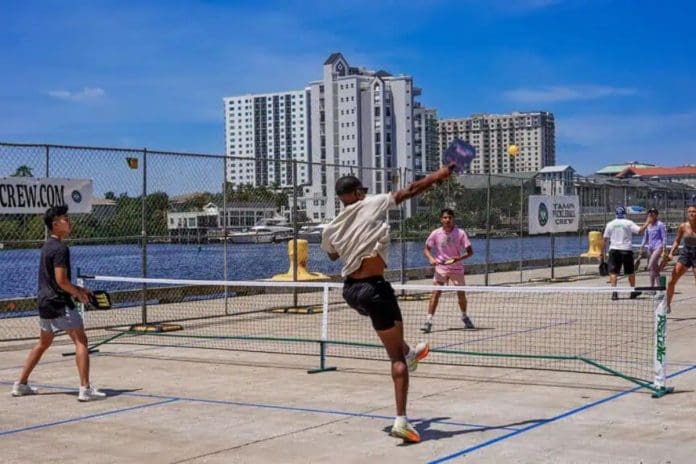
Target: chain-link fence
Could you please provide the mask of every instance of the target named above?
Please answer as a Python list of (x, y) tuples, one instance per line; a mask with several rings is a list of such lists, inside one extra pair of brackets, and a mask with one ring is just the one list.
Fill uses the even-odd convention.
[[(91, 213), (73, 215), (73, 230), (68, 241), (71, 248), (73, 266), (85, 275), (112, 275), (141, 277), (236, 280), (268, 279), (283, 273), (288, 280), (302, 279), (297, 273), (306, 263), (290, 263), (288, 257), (301, 261), (303, 251), (287, 242), (294, 237), (307, 240), (308, 270), (334, 277), (340, 275), (340, 263), (331, 261), (319, 248), (322, 226), (332, 219), (342, 208), (333, 190), (336, 178), (348, 174), (357, 175), (372, 194), (400, 189), (420, 176), (407, 168), (298, 162), (285, 159), (234, 158), (218, 155), (107, 148), (6, 144), (0, 146), (0, 177), (27, 176), (38, 178), (92, 179), (94, 196)], [(500, 270), (519, 270), (519, 281), (528, 281), (525, 271), (534, 267), (550, 267), (553, 278), (553, 263), (576, 264), (581, 273), (579, 254), (587, 250), (587, 230), (602, 230), (617, 204), (659, 208), (661, 218), (671, 229), (685, 217), (685, 206), (696, 198), (696, 190), (683, 184), (651, 181), (577, 180), (573, 187), (581, 205), (580, 229), (577, 234), (529, 237), (527, 233), (528, 196), (539, 192), (534, 176), (522, 173), (507, 175), (466, 175), (446, 180), (415, 199), (406, 202), (390, 213), (392, 244), (388, 268), (390, 280), (404, 281), (428, 276), (429, 267), (423, 253), (425, 239), (439, 224), (440, 210), (446, 206), (455, 210), (457, 225), (466, 229), (472, 240), (475, 255), (467, 261), (469, 272), (488, 274)], [(39, 250), (47, 234), (40, 214), (0, 214), (0, 264), (4, 278), (0, 293), (0, 310), (34, 310)], [(147, 288), (142, 289), (143, 319), (146, 319)]]

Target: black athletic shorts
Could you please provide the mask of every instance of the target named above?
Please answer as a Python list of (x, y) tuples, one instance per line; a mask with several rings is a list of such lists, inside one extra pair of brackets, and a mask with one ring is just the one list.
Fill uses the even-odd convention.
[(352, 279), (348, 278), (344, 283), (343, 292), (343, 296), (348, 305), (362, 315), (369, 316), (373, 325), (374, 329), (380, 331), (389, 329), (395, 326), (395, 321), (402, 321), (402, 315), (393, 289), (390, 283), (381, 276), (375, 276), (362, 279)]
[(609, 259), (608, 265), (610, 274), (619, 274), (623, 266), (624, 275), (630, 275), (635, 273), (633, 254), (633, 252), (629, 250), (619, 250), (611, 249), (609, 252)]

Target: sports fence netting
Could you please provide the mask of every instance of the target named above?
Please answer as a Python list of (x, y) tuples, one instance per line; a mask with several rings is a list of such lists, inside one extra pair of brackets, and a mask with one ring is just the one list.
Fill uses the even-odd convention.
[[(431, 332), (422, 333), (429, 297), (435, 287), (424, 285), (394, 285), (404, 319), (405, 339), (414, 343), (421, 340), (430, 341), (431, 352), (426, 362), (437, 364), (547, 370), (616, 375), (660, 393), (664, 389), (665, 321), (663, 292), (645, 292), (632, 299), (631, 288), (580, 287), (436, 287), (442, 292)], [(325, 366), (342, 358), (387, 360), (386, 353), (368, 319), (347, 306), (342, 296), (342, 283), (313, 283), (252, 281), (215, 281), (92, 276), (84, 282), (89, 288), (107, 290), (113, 303), (111, 310), (84, 312), (85, 324), (92, 344), (120, 343), (234, 350), (312, 356), (307, 365)], [(27, 339), (36, 336), (36, 321), (28, 312), (22, 316), (0, 318), (0, 340), (26, 331)], [(459, 291), (464, 291), (468, 314), (475, 328), (466, 328), (461, 317)], [(612, 299), (612, 290), (618, 292), (618, 300)]]

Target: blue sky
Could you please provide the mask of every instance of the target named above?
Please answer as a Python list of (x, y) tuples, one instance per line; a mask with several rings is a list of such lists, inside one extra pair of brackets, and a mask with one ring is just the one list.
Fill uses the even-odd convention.
[(668, 166), (696, 163), (696, 153), (691, 137), (696, 127), (696, 34), (692, 23), (696, 10), (693, 2), (542, 0), (430, 1), (312, 1), (244, 2), (222, 1), (0, 1), (0, 64), (0, 141), (88, 145), (220, 153), (224, 151), (223, 96), (298, 89), (321, 76), (321, 64), (331, 52), (341, 51), (351, 64), (411, 75), (423, 90), (422, 104), (438, 109), (440, 117), (461, 117), (472, 113), (544, 110), (555, 113), (557, 125), (557, 164), (570, 164), (585, 175), (609, 163), (637, 160)]

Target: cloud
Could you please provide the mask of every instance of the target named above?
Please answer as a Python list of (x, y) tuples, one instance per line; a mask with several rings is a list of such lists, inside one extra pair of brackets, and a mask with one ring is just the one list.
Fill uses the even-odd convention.
[(102, 88), (96, 87), (85, 87), (80, 91), (74, 92), (66, 90), (57, 90), (49, 91), (48, 95), (54, 98), (62, 100), (74, 101), (77, 102), (94, 100), (103, 97), (106, 93)]
[(589, 100), (618, 96), (632, 96), (638, 93), (636, 89), (619, 87), (591, 85), (581, 85), (579, 86), (554, 86), (537, 89), (520, 88), (504, 92), (505, 97), (509, 100), (521, 103), (548, 103), (568, 101)]

